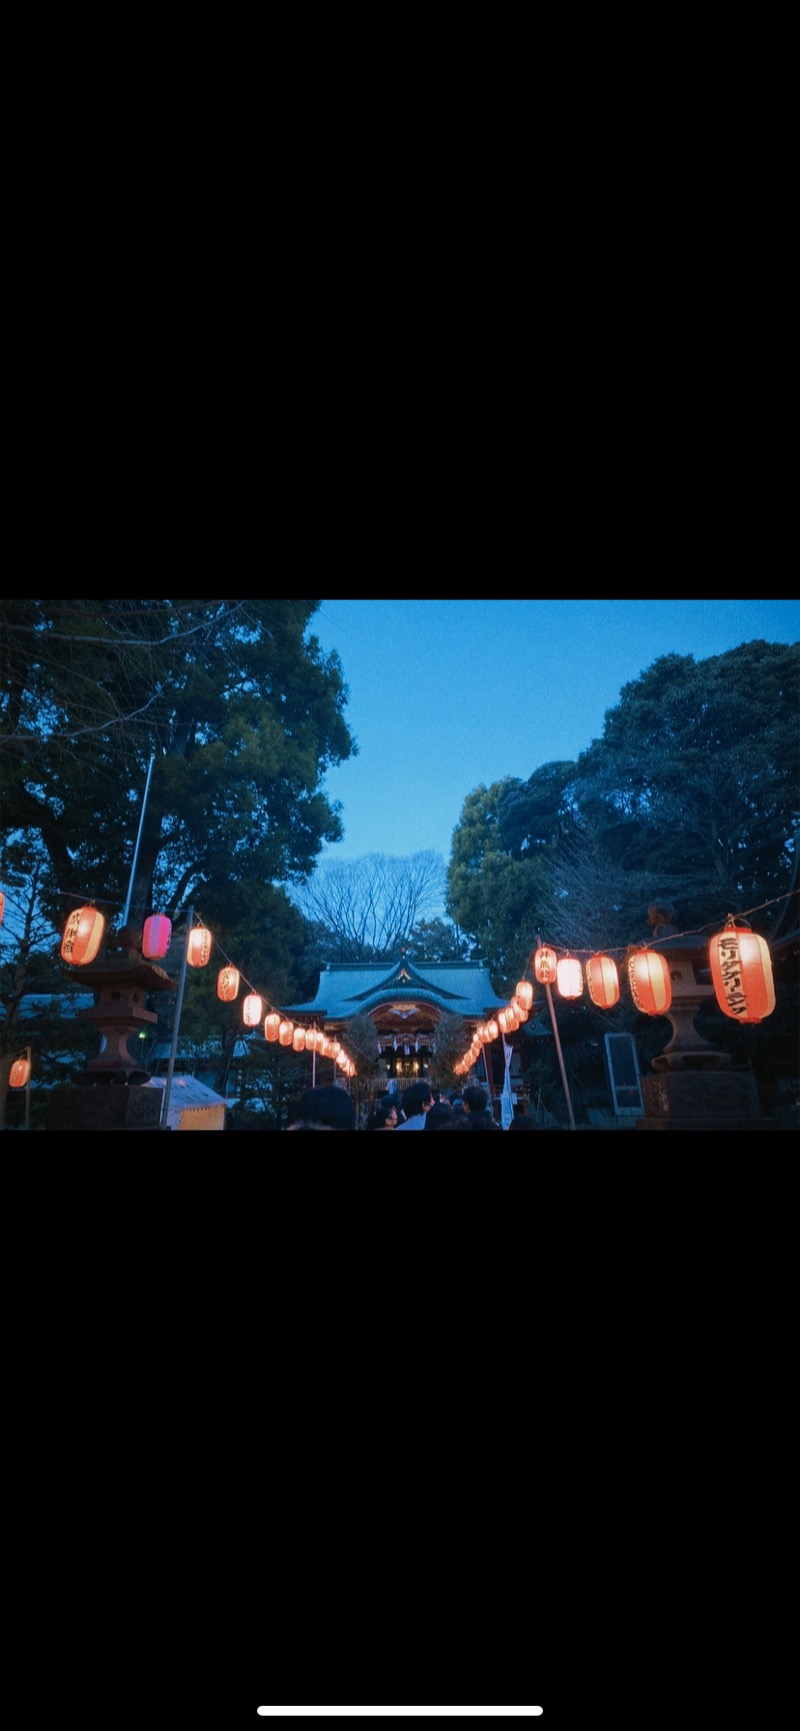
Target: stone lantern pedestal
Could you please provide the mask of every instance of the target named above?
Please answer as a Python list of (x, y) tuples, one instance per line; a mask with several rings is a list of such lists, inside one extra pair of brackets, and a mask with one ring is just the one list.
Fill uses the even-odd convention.
[(129, 1051), (127, 1041), (158, 1020), (156, 1013), (146, 1008), (146, 999), (155, 992), (176, 990), (176, 984), (162, 968), (143, 958), (140, 948), (141, 933), (125, 927), (118, 937), (120, 952), (116, 957), (110, 950), (81, 972), (94, 995), (94, 1005), (78, 1013), (80, 1018), (96, 1025), (101, 1038), (100, 1050), (75, 1077), (71, 1086), (54, 1088), (48, 1103), (46, 1130), (100, 1132), (159, 1130), (163, 1091), (142, 1086), (151, 1078)]
[(654, 940), (649, 947), (662, 953), (668, 962), (672, 988), (672, 1007), (665, 1013), (672, 1026), (672, 1036), (662, 1053), (651, 1061), (654, 1074), (640, 1077), (645, 1114), (636, 1124), (637, 1131), (693, 1131), (734, 1132), (776, 1129), (772, 1121), (762, 1119), (755, 1077), (750, 1071), (733, 1070), (731, 1059), (698, 1033), (693, 1022), (700, 1008), (716, 1001), (708, 957), (708, 945), (683, 934)]

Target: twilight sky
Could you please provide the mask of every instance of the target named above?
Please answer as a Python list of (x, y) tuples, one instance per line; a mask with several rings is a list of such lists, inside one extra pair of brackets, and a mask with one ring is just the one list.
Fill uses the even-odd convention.
[(359, 755), (329, 774), (326, 791), (343, 805), (344, 840), (322, 857), (343, 862), (373, 852), (396, 858), (431, 849), (449, 860), (452, 834), (469, 793), (509, 775), (525, 779), (547, 762), (573, 759), (602, 734), (605, 712), (617, 704), (623, 685), (635, 679), (663, 654), (691, 655), (699, 661), (757, 639), (789, 644), (800, 640), (800, 601), (756, 600), (381, 600), (324, 600), (310, 625), (325, 650), (338, 650), (350, 692), (346, 719), (359, 744)]

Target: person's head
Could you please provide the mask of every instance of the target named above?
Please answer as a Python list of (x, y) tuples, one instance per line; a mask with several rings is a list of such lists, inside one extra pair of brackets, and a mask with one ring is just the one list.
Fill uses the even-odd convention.
[(485, 1113), (488, 1108), (489, 1099), (487, 1091), (478, 1084), (470, 1084), (465, 1088), (463, 1097), (465, 1109), (468, 1114), (476, 1114)]
[(354, 1130), (356, 1122), (354, 1103), (345, 1090), (335, 1085), (313, 1087), (305, 1091), (295, 1102), (290, 1113), (289, 1130)]
[(455, 1115), (448, 1101), (439, 1101), (434, 1103), (428, 1112), (425, 1121), (425, 1131), (434, 1131), (449, 1130), (453, 1128), (455, 1121)]
[(523, 1112), (515, 1115), (507, 1128), (507, 1133), (514, 1131), (518, 1132), (533, 1131), (537, 1130), (538, 1126), (534, 1118), (529, 1114)]
[(411, 1084), (405, 1091), (403, 1097), (403, 1108), (406, 1120), (415, 1117), (422, 1113), (427, 1113), (433, 1105), (433, 1091), (427, 1082), (421, 1080)]
[(367, 1130), (379, 1130), (383, 1131), (395, 1129), (399, 1120), (398, 1104), (395, 1099), (385, 1098), (377, 1102), (375, 1109), (370, 1115), (366, 1126)]

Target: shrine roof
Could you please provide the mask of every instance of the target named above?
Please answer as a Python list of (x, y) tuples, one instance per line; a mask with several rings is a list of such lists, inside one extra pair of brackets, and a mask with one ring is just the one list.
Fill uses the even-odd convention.
[(315, 1016), (332, 1020), (346, 1019), (370, 1010), (383, 1003), (422, 1001), (454, 1014), (479, 1018), (508, 1002), (496, 994), (487, 969), (479, 963), (413, 963), (404, 957), (399, 962), (363, 964), (331, 963), (322, 970), (314, 999), (284, 1007), (288, 1014)]

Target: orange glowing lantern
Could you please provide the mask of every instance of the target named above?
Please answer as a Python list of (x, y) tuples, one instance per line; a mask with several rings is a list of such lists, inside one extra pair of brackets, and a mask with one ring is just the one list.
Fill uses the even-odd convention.
[(148, 959), (159, 959), (165, 957), (168, 951), (171, 939), (172, 929), (172, 921), (165, 915), (151, 915), (145, 920), (142, 941), (142, 955)]
[(31, 1070), (31, 1060), (27, 1058), (17, 1058), (11, 1065), (9, 1076), (9, 1087), (13, 1089), (25, 1088), (30, 1080)]
[(649, 1015), (657, 1016), (665, 1014), (669, 1010), (672, 999), (672, 990), (669, 966), (664, 956), (659, 952), (644, 948), (628, 959), (628, 974), (631, 993), (637, 1009)]
[(284, 1047), (289, 1047), (292, 1043), (294, 1028), (292, 1022), (284, 1019), (280, 1021), (279, 1032), (279, 1043)]
[(0, 924), (3, 924), (5, 901), (5, 897), (4, 892), (0, 889)]
[(296, 1026), (293, 1033), (292, 1040), (292, 1044), (293, 1050), (297, 1053), (303, 1052), (306, 1048), (307, 1040), (306, 1031), (304, 1028)]
[(586, 963), (586, 983), (592, 1003), (597, 1007), (606, 1009), (614, 1006), (619, 1001), (620, 993), (618, 970), (613, 958), (599, 953), (592, 956)]
[(219, 972), (217, 983), (217, 996), (219, 1000), (226, 1003), (234, 1001), (238, 995), (240, 984), (240, 974), (238, 969), (231, 965), (226, 965)]
[(557, 954), (551, 946), (542, 945), (535, 951), (533, 961), (535, 977), (538, 983), (547, 985), (555, 982), (557, 974)]
[(710, 940), (709, 951), (712, 980), (718, 1004), (724, 1014), (742, 1024), (759, 1023), (773, 1012), (776, 1003), (771, 959), (767, 942), (742, 923), (736, 924), (733, 916), (728, 916), (724, 930)]
[(210, 930), (201, 925), (192, 929), (189, 935), (187, 945), (187, 964), (193, 967), (205, 967), (209, 962), (212, 948), (213, 940)]
[(270, 1012), (265, 1019), (264, 1030), (266, 1040), (270, 1043), (278, 1043), (281, 1018), (279, 1014), (275, 1012)]
[(568, 955), (558, 961), (556, 970), (557, 986), (560, 997), (569, 1000), (574, 1000), (581, 996), (583, 991), (583, 974), (581, 964), (578, 959)]
[(242, 1008), (244, 1026), (254, 1028), (260, 1024), (263, 1012), (263, 1001), (260, 995), (251, 992), (244, 999)]
[(484, 1043), (490, 1043), (498, 1038), (500, 1031), (498, 1019), (493, 1017), (488, 1020), (485, 1025), (485, 1036)]
[(65, 927), (61, 945), (61, 956), (67, 962), (76, 966), (89, 965), (96, 957), (104, 934), (106, 921), (95, 907), (85, 906), (75, 910), (70, 914)]
[(533, 1002), (533, 985), (525, 979), (517, 982), (514, 995), (522, 1008), (527, 1011), (531, 1009)]
[(319, 1052), (323, 1036), (320, 1031), (315, 1028), (311, 1028), (306, 1031), (305, 1045), (307, 1050), (314, 1052)]
[(514, 1024), (514, 1020), (511, 1012), (508, 1006), (506, 1006), (498, 1012), (497, 1021), (499, 1031), (504, 1035), (511, 1031)]

